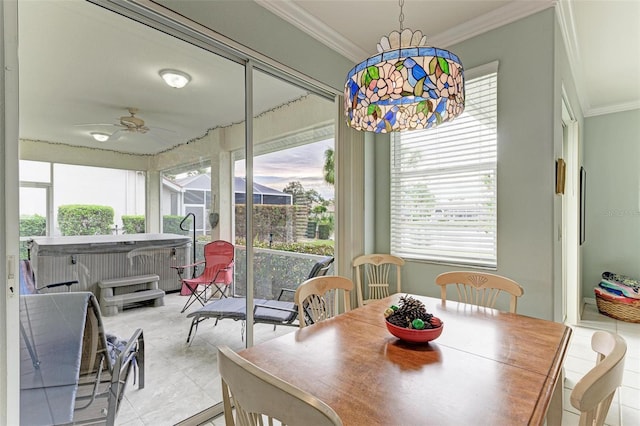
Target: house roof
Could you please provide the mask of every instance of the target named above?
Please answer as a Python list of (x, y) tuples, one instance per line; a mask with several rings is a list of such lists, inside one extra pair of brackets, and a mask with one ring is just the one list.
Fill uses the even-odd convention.
[(174, 183), (185, 189), (190, 189), (211, 190), (211, 178), (209, 174), (196, 174), (198, 175), (188, 176), (180, 179), (176, 179)]
[[(210, 190), (211, 186), (211, 178), (209, 174), (200, 174), (177, 179), (173, 182), (167, 179), (163, 179), (164, 184), (169, 186), (176, 191), (182, 189), (191, 189)], [(264, 195), (281, 196), (291, 198), (293, 195), (254, 182), (253, 191), (255, 195)], [(234, 177), (234, 192), (237, 193), (244, 194), (246, 186), (246, 179), (241, 177)]]
[[(293, 195), (259, 184), (254, 182), (253, 189), (254, 194), (267, 195), (281, 196), (285, 196), (291, 198)], [(241, 177), (234, 177), (234, 193), (245, 193), (246, 183), (246, 179)]]

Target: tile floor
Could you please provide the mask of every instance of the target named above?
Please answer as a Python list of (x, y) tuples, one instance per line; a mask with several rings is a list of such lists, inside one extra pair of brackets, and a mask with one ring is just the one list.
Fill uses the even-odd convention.
[[(146, 346), (146, 386), (141, 391), (132, 386), (128, 388), (116, 424), (126, 426), (154, 425), (173, 425), (220, 401), (221, 394), (215, 359), (215, 345), (225, 344), (237, 351), (245, 346), (241, 338), (241, 323), (230, 320), (222, 320), (214, 327), (215, 320), (209, 320), (202, 323), (191, 345), (185, 344), (190, 324), (187, 313), (195, 309), (195, 305), (184, 314), (179, 314), (185, 299), (176, 293), (165, 296), (165, 306), (157, 308), (147, 307), (126, 310), (118, 315), (104, 318), (105, 328), (123, 337), (130, 335), (136, 327), (143, 327)], [(578, 425), (578, 416), (568, 400), (573, 385), (595, 364), (595, 355), (590, 346), (591, 335), (597, 328), (617, 332), (626, 339), (628, 346), (623, 385), (617, 392), (605, 423), (610, 426), (640, 426), (640, 325), (615, 320), (598, 313), (595, 305), (586, 304), (580, 324), (572, 325), (573, 333), (565, 366), (563, 426)], [(275, 332), (272, 326), (256, 325), (254, 341), (259, 342), (293, 331), (294, 327), (277, 327)], [(222, 426), (225, 422), (220, 417), (207, 425)]]
[[(215, 320), (208, 320), (201, 323), (191, 345), (185, 344), (191, 321), (186, 315), (198, 308), (196, 303), (184, 313), (179, 313), (187, 298), (176, 293), (165, 295), (165, 305), (161, 307), (144, 307), (129, 309), (115, 316), (103, 317), (105, 330), (124, 338), (130, 336), (136, 328), (141, 327), (144, 333), (145, 347), (145, 388), (140, 390), (129, 383), (115, 425), (128, 426), (152, 425), (156, 426), (173, 425), (221, 401), (220, 381), (216, 363), (216, 345), (227, 345), (237, 351), (245, 348), (241, 335), (242, 323), (228, 319), (220, 321), (214, 328)], [(254, 330), (254, 339), (256, 343), (293, 331), (294, 327), (278, 326), (275, 331), (271, 325), (258, 324)]]

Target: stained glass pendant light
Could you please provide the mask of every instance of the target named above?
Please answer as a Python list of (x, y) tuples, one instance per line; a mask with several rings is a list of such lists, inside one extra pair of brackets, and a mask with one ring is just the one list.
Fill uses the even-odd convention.
[(426, 45), (426, 37), (421, 32), (403, 28), (403, 10), (404, 0), (400, 0), (400, 31), (394, 31), (383, 37), (377, 47), (378, 53), (358, 64), (348, 72), (344, 91), (346, 121), (349, 126), (358, 130), (380, 133), (429, 128), (454, 119), (463, 112), (465, 99), (463, 67), (459, 58), (451, 52)]

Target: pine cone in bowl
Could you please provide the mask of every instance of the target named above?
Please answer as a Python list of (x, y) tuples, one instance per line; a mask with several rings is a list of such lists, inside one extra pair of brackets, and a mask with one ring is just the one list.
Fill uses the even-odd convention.
[(443, 327), (442, 321), (438, 318), (427, 312), (424, 304), (420, 301), (410, 296), (401, 296), (398, 306), (392, 306), (386, 309), (384, 314), (386, 318), (386, 326), (390, 333), (401, 340), (409, 342), (427, 342), (436, 339), (442, 333)]

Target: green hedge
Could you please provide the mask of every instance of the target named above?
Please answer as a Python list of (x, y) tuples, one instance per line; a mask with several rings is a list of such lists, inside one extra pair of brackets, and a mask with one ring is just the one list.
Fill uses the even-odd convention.
[[(35, 215), (20, 215), (19, 231), (20, 237), (46, 236), (46, 218), (37, 214)], [(19, 247), (20, 255), (20, 259), (28, 259), (27, 241), (21, 241)]]
[(30, 215), (21, 215), (20, 217), (19, 232), (21, 237), (36, 236), (46, 236), (46, 218), (37, 214), (32, 216)]
[(163, 218), (163, 232), (176, 234), (185, 235), (189, 234), (189, 230), (192, 229), (192, 219), (190, 216), (185, 223), (185, 227), (188, 231), (184, 231), (180, 229), (180, 223), (184, 218), (184, 216), (172, 215), (164, 215)]
[(108, 206), (90, 205), (63, 205), (58, 207), (58, 225), (63, 236), (76, 235), (110, 235), (112, 232), (112, 228), (114, 220), (114, 209)]
[[(267, 242), (271, 239), (274, 241), (291, 242), (297, 240), (297, 222), (299, 219), (296, 213), (300, 206), (292, 205), (266, 205), (258, 204), (253, 206), (253, 221), (254, 241)], [(235, 235), (241, 238), (246, 238), (246, 205), (239, 204), (235, 206)]]
[(124, 232), (127, 234), (134, 234), (145, 233), (145, 215), (123, 215), (122, 220)]

